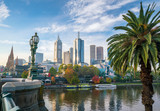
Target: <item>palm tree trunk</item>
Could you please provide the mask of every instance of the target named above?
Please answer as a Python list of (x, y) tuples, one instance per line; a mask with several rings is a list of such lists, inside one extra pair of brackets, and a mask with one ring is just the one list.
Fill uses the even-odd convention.
[(152, 79), (152, 75), (150, 74), (151, 72), (151, 66), (149, 62), (149, 61), (148, 59), (147, 66), (146, 68), (145, 65), (142, 59), (141, 60), (140, 64), (141, 66), (141, 72), (140, 76), (143, 87), (142, 94), (142, 102), (145, 107), (145, 111), (152, 111), (152, 105), (154, 102), (152, 98), (152, 97), (154, 93), (152, 84), (153, 80)]

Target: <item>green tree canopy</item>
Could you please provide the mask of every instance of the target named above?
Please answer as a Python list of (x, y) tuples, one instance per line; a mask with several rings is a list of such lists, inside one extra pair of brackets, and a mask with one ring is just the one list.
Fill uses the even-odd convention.
[(76, 63), (73, 67), (73, 69), (75, 72), (79, 72), (79, 69), (82, 67), (77, 64)]
[(108, 38), (107, 40), (109, 47), (108, 46), (109, 52), (109, 60), (111, 61), (111, 65), (116, 72), (125, 74), (128, 68), (128, 67), (133, 66), (136, 73), (138, 66), (139, 65), (140, 65), (141, 71), (141, 75), (140, 75), (142, 83), (143, 83), (142, 102), (145, 106), (145, 110), (147, 111), (151, 111), (153, 102), (152, 98), (153, 92), (152, 82), (151, 67), (152, 66), (156, 72), (156, 64), (158, 61), (158, 52), (157, 47), (158, 49), (157, 43), (160, 43), (160, 25), (159, 27), (160, 19), (160, 10), (157, 14), (153, 15), (153, 13), (156, 11), (154, 10), (155, 4), (149, 5), (145, 12), (144, 13), (143, 7), (141, 1), (140, 6), (139, 16), (136, 16), (133, 12), (129, 11), (128, 12), (127, 14), (123, 15), (123, 19), (128, 23), (124, 26), (118, 26), (113, 28), (116, 30), (122, 30), (126, 32), (120, 34), (116, 34)]
[(51, 67), (49, 71), (49, 72), (51, 75), (52, 76), (56, 76), (57, 72), (57, 70), (53, 67)]

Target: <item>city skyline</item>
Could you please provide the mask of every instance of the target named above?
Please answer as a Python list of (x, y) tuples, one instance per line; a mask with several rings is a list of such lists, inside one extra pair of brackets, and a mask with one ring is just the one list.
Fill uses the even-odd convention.
[[(73, 46), (73, 41), (76, 37), (78, 31), (82, 32), (81, 33), (81, 38), (86, 41), (84, 45), (85, 49), (84, 61), (88, 63), (90, 62), (89, 55), (89, 45), (95, 44), (97, 46), (104, 46), (104, 57), (108, 56), (107, 55), (107, 46), (106, 39), (117, 32), (112, 30), (115, 25), (121, 25), (126, 24), (122, 20), (122, 14), (126, 13), (128, 9), (136, 13), (139, 11), (139, 0), (120, 0), (122, 1), (116, 0), (112, 1), (102, 0), (88, 0), (84, 1), (70, 0), (59, 1), (53, 0), (20, 0), (14, 1), (6, 0), (2, 0), (0, 3), (1, 16), (0, 17), (0, 31), (1, 35), (0, 40), (0, 48), (1, 46), (0, 55), (0, 65), (5, 65), (12, 46), (13, 44), (15, 57), (19, 57), (28, 60), (28, 57), (30, 54), (29, 40), (34, 32), (38, 32), (38, 36), (40, 37), (40, 42), (38, 46), (38, 52), (44, 53), (44, 60), (48, 59), (53, 61), (54, 53), (53, 55), (54, 47), (54, 42), (57, 38), (58, 33), (64, 43), (62, 47), (68, 47), (67, 49), (63, 48), (62, 50), (65, 51), (69, 50), (69, 48)], [(143, 3), (145, 8), (149, 3), (153, 3), (154, 1), (145, 0)], [(157, 4), (157, 9), (160, 3), (158, 0), (154, 0)]]

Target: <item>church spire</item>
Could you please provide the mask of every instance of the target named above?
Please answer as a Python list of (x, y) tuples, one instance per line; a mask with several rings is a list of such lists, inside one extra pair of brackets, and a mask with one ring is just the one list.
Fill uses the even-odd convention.
[(18, 65), (18, 56), (17, 56), (15, 65)]
[(8, 60), (6, 66), (8, 70), (9, 71), (13, 71), (14, 69), (14, 57), (13, 50), (13, 46), (12, 46), (10, 54), (8, 58)]

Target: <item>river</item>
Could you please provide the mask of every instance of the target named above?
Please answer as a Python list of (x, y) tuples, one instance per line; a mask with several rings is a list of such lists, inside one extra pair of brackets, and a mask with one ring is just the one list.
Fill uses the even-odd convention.
[[(116, 87), (118, 88), (113, 90), (99, 89), (68, 89), (70, 90), (64, 89), (45, 89), (44, 91), (44, 95), (45, 105), (49, 111), (144, 111), (144, 107), (141, 102), (141, 94), (142, 86), (130, 86), (124, 87), (125, 86), (121, 87)], [(155, 91), (153, 98), (155, 102), (154, 101), (153, 107), (153, 111), (160, 111), (160, 85), (156, 85), (158, 86), (154, 86), (154, 93)]]

